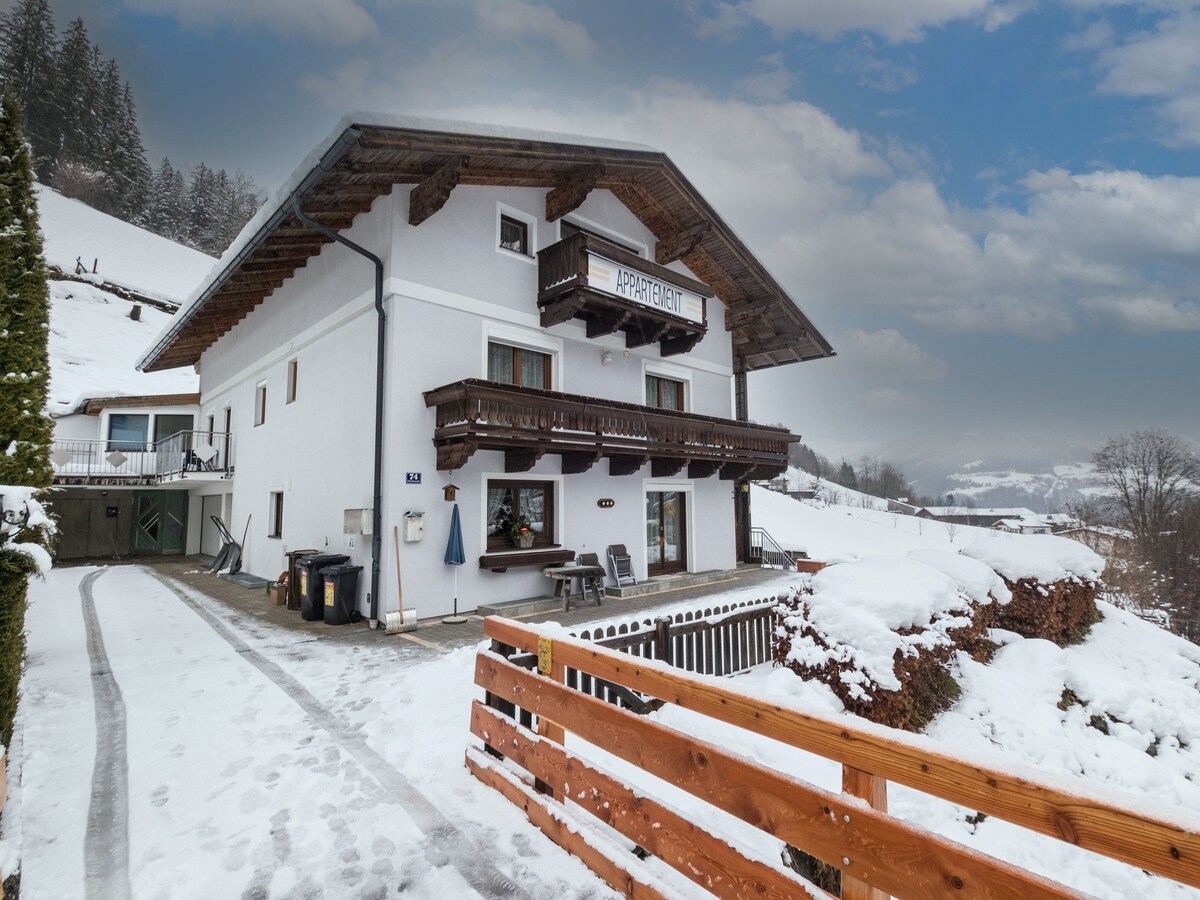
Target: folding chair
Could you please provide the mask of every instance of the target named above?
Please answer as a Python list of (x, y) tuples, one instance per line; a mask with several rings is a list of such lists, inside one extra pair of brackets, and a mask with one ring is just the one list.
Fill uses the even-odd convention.
[(625, 545), (617, 545), (609, 545), (607, 549), (607, 556), (612, 576), (618, 587), (627, 583), (631, 585), (637, 584), (632, 568), (632, 562)]
[(580, 591), (585, 599), (590, 589), (593, 593), (597, 607), (602, 605), (604, 571), (599, 562), (598, 554), (592, 553), (579, 554), (577, 565), (594, 570), (580, 577)]

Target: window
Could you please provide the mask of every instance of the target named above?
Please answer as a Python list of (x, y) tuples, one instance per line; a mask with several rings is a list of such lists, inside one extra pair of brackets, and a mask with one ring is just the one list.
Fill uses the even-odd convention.
[(552, 354), (494, 342), (488, 342), (488, 380), (509, 384), (549, 390), (552, 385), (551, 370)]
[(207, 418), (207, 426), (208, 440), (210, 444), (213, 443), (215, 431), (215, 416), (210, 414)]
[(495, 479), (487, 482), (487, 549), (491, 552), (516, 549), (517, 545), (511, 534), (514, 526), (527, 525), (534, 533), (533, 547), (553, 546), (555, 530), (554, 513), (554, 481), (516, 481)]
[(282, 535), (283, 519), (283, 509), (284, 495), (282, 491), (279, 491), (270, 493), (270, 502), (268, 518), (268, 538), (280, 538)]
[(646, 405), (657, 408), (684, 411), (684, 382), (652, 374), (646, 374)]
[(287, 385), (286, 390), (285, 403), (290, 404), (296, 400), (297, 392), (298, 364), (298, 359), (293, 359), (288, 361), (287, 368)]
[(637, 247), (613, 237), (571, 222), (564, 220), (560, 224), (560, 237), (564, 240), (578, 233), (583, 233), (607, 242), (638, 256), (644, 255)]
[[(156, 415), (154, 429), (154, 441), (156, 446), (168, 438), (181, 432), (192, 432), (194, 420), (192, 415)], [(189, 442), (186, 446), (190, 446)]]
[(266, 395), (267, 387), (265, 381), (260, 383), (256, 386), (255, 399), (254, 422), (255, 426), (264, 424), (266, 419)]
[(501, 214), (500, 219), (500, 229), (499, 246), (503, 249), (520, 254), (524, 256), (529, 256), (529, 231), (528, 224), (511, 216)]
[(108, 450), (132, 451), (139, 452), (146, 450), (149, 434), (149, 414), (110, 414), (109, 422)]

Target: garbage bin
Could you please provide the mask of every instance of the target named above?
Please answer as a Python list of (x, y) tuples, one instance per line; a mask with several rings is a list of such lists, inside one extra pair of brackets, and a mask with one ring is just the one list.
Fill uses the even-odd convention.
[(320, 573), (324, 580), (324, 620), (326, 624), (335, 625), (347, 624), (357, 618), (357, 589), (359, 573), (363, 567), (354, 565), (342, 564), (321, 568)]
[(288, 551), (284, 554), (287, 559), (287, 569), (288, 579), (287, 583), (286, 606), (288, 610), (299, 610), (301, 606), (300, 577), (298, 561), (301, 557), (314, 555), (320, 552), (315, 548)]
[(297, 561), (300, 579), (301, 618), (308, 621), (321, 621), (324, 616), (323, 587), (324, 583), (319, 573), (319, 569), (347, 562), (350, 557), (340, 554), (319, 553), (313, 555), (302, 557)]

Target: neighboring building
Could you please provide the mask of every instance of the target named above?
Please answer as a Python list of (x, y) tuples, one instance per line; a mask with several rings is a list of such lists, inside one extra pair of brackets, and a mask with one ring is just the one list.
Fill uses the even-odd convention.
[[(147, 372), (196, 365), (200, 377), (201, 422), (228, 422), (237, 457), (228, 522), (239, 538), (248, 523), (245, 567), (268, 577), (284, 568), (284, 551), (308, 546), (342, 552), (368, 568), (360, 585), (360, 609), (367, 614), (373, 549), (378, 568), (377, 617), (398, 607), (397, 562), (406, 604), (425, 616), (448, 612), (454, 600), (454, 572), (443, 561), (452, 509), (443, 492), (456, 485), (468, 558), (457, 579), (459, 608), (549, 593), (541, 567), (585, 551), (603, 556), (610, 543), (628, 547), (637, 577), (733, 568), (748, 545), (748, 482), (784, 472), (793, 434), (747, 422), (747, 372), (832, 355), (829, 344), (666, 155), (642, 146), (431, 120), (360, 117), (346, 120), (247, 229), (142, 359)], [(301, 220), (294, 203), (309, 217), (380, 259), (377, 299), (372, 262)], [(531, 549), (517, 548), (504, 529), (523, 516), (537, 533)], [(379, 504), (373, 498), (377, 389), (382, 403)], [(377, 338), (384, 346), (382, 381), (377, 388)], [(222, 494), (229, 484), (193, 489)]]
[(1018, 534), (1051, 534), (1052, 530), (1050, 525), (1039, 518), (1021, 518), (1019, 519), (1001, 519), (990, 527), (998, 530)]
[(919, 517), (932, 519), (948, 523), (991, 528), (1002, 520), (1034, 518), (1039, 515), (1026, 508), (970, 508), (962, 506), (937, 507), (928, 506), (919, 508), (915, 514)]
[(920, 512), (922, 508), (910, 503), (903, 499), (893, 499), (889, 498), (887, 501), (887, 511), (904, 515), (916, 516)]
[(1106, 557), (1124, 556), (1130, 552), (1134, 535), (1127, 530), (1110, 526), (1098, 525), (1080, 525), (1057, 532), (1063, 537), (1067, 537), (1081, 542), (1094, 551)]

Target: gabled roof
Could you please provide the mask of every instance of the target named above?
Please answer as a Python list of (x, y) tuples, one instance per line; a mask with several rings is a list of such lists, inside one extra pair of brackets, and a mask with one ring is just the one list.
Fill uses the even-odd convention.
[(301, 224), (291, 212), (291, 197), (304, 195), (304, 212), (335, 231), (341, 231), (395, 184), (437, 184), (529, 186), (572, 192), (594, 188), (610, 190), (658, 238), (660, 252), (673, 247), (696, 277), (712, 286), (727, 305), (725, 326), (733, 333), (735, 365), (743, 371), (834, 355), (832, 347), (743, 243), (664, 153), (639, 145), (576, 136), (459, 122), (359, 113), (344, 118), (332, 135), (315, 149), (246, 228), (144, 356), (138, 367), (149, 372), (197, 363), (201, 355), (318, 252), (328, 239)]

